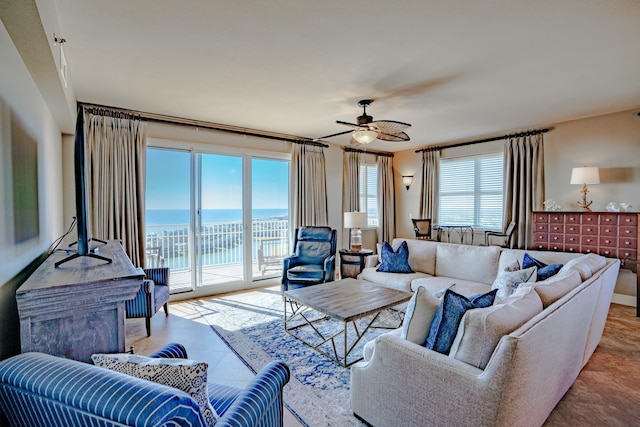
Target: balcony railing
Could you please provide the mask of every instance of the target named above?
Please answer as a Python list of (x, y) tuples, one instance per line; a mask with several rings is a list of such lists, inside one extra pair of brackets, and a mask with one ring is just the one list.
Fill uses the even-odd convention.
[[(213, 267), (223, 267), (235, 264), (242, 264), (244, 256), (243, 225), (241, 221), (203, 224), (197, 232), (191, 232), (189, 224), (170, 224), (146, 225), (146, 242), (147, 266), (161, 266), (170, 267), (172, 271), (191, 270), (192, 258), (189, 251), (193, 246), (190, 239), (195, 238), (197, 243), (196, 250), (199, 258), (198, 263), (202, 268)], [(271, 262), (289, 252), (289, 219), (278, 219), (261, 219), (252, 221), (252, 262), (257, 264), (264, 275), (263, 262)]]

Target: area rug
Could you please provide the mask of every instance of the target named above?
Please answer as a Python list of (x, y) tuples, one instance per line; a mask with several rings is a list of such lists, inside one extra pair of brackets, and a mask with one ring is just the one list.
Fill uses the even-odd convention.
[[(284, 305), (279, 288), (272, 287), (200, 300), (202, 310), (200, 315), (252, 371), (256, 372), (272, 360), (280, 360), (286, 362), (291, 371), (291, 378), (284, 390), (284, 402), (287, 407), (303, 425), (310, 427), (321, 426), (365, 426), (352, 413), (349, 406), (350, 369), (341, 366), (285, 332), (283, 323)], [(364, 344), (384, 332), (384, 329), (370, 329), (353, 350), (355, 355), (361, 355)], [(317, 325), (325, 333), (330, 333), (332, 329), (341, 326), (338, 322), (326, 321)], [(388, 314), (383, 321), (399, 323), (397, 315)], [(349, 340), (353, 339), (355, 332), (349, 329)], [(343, 344), (337, 343), (338, 349)], [(308, 340), (312, 336), (305, 336)]]

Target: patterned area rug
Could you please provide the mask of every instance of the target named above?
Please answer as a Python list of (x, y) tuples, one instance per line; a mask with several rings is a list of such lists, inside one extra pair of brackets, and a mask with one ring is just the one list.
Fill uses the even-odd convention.
[[(277, 359), (287, 363), (291, 371), (291, 379), (284, 389), (285, 406), (306, 426), (364, 426), (350, 411), (349, 400), (350, 371), (296, 339), (284, 331), (284, 304), (278, 286), (241, 293), (231, 294), (209, 299), (201, 299), (202, 317), (251, 370), (256, 372), (270, 361)], [(354, 359), (348, 358), (349, 362), (360, 357), (364, 343), (387, 331), (383, 329), (369, 329), (353, 351)], [(322, 321), (316, 325), (325, 334), (330, 334), (341, 326), (338, 322)], [(399, 320), (396, 315), (387, 314), (382, 321), (398, 324)], [(349, 328), (348, 342), (353, 342), (356, 332)], [(304, 330), (298, 329), (307, 340), (315, 338)], [(331, 343), (321, 347), (326, 351), (332, 352)], [(336, 342), (337, 349), (341, 352), (343, 342)], [(308, 311), (308, 315), (320, 317), (316, 312)], [(364, 325), (358, 324), (361, 331)]]

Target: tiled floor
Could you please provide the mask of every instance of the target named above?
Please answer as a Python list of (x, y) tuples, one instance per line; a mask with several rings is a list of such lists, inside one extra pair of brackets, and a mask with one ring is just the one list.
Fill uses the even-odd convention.
[[(188, 305), (178, 302), (169, 304), (169, 317), (165, 317), (162, 309), (152, 318), (151, 337), (147, 337), (144, 318), (138, 319), (126, 319), (126, 348), (133, 346), (136, 354), (148, 355), (172, 342), (179, 342), (185, 346), (191, 359), (205, 361), (209, 364), (209, 381), (225, 384), (237, 387), (243, 387), (254, 375), (212, 330), (208, 325), (198, 322), (199, 317), (189, 312)], [(301, 423), (285, 408), (284, 427), (302, 427)]]

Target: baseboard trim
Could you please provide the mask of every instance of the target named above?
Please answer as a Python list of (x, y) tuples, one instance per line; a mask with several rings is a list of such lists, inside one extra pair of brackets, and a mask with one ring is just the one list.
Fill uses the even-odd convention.
[(618, 294), (614, 293), (612, 299), (612, 303), (615, 303), (629, 306), (636, 307), (637, 305), (636, 297), (634, 296)]

